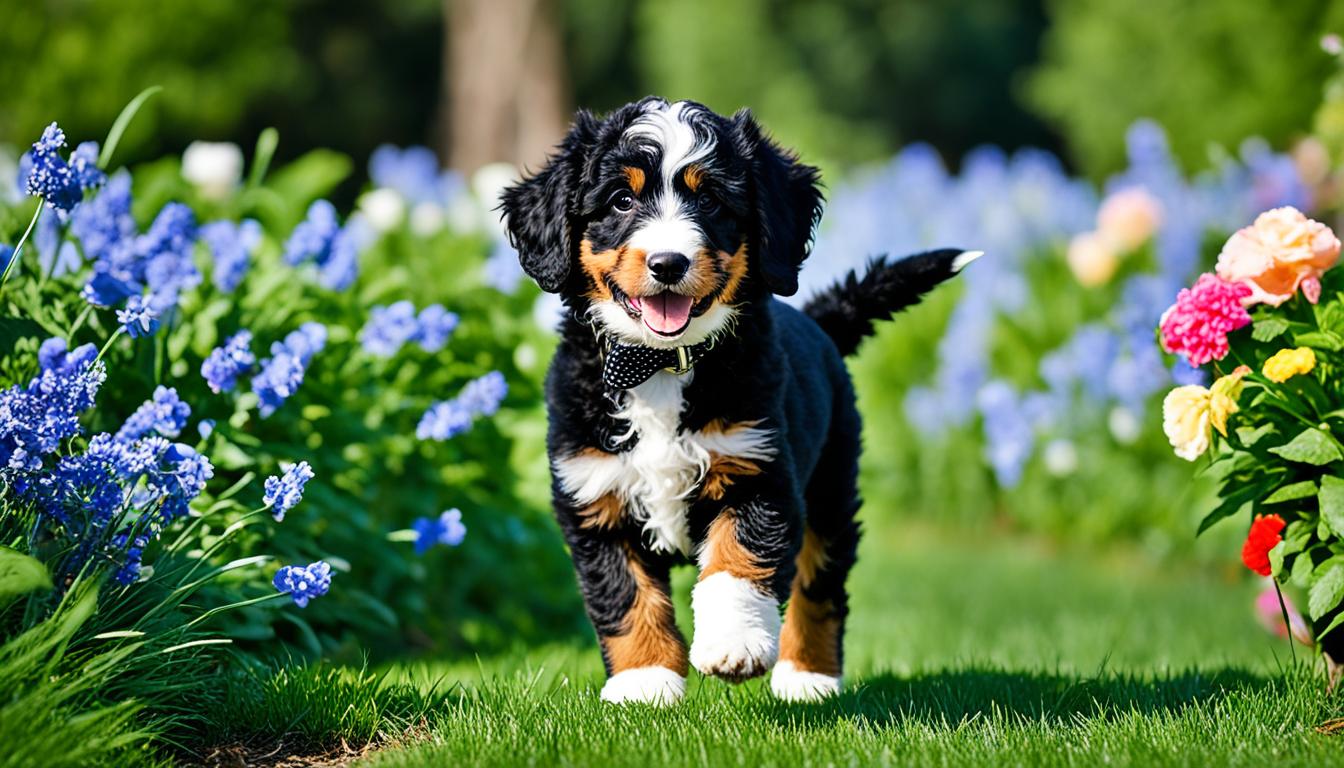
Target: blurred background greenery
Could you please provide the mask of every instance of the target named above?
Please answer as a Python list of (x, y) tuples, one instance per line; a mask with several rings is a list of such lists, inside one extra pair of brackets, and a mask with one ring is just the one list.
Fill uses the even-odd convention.
[(1281, 147), (1308, 127), (1331, 64), (1316, 48), (1320, 35), (1344, 22), (1344, 3), (1328, 0), (1115, 3), (1104, 0), (904, 0), (734, 0), (534, 0), (387, 0), (373, 4), (354, 0), (202, 0), (186, 4), (131, 0), (2, 0), (0, 140), (20, 147), (56, 116), (73, 136), (99, 134), (131, 96), (152, 83), (166, 86), (161, 108), (137, 121), (125, 144), (131, 160), (179, 152), (192, 140), (231, 140), (247, 147), (266, 125), (280, 128), (282, 161), (318, 145), (362, 159), (379, 143), (430, 145), (462, 171), (494, 161), (536, 164), (576, 105), (603, 111), (650, 93), (699, 100), (723, 112), (750, 105), (781, 139), (831, 170), (878, 160), (912, 141), (926, 141), (953, 160), (979, 144), (1049, 148), (1095, 180), (1122, 167), (1124, 129), (1137, 118), (1149, 117), (1169, 129), (1176, 154), (1188, 168), (1204, 165), (1211, 143), (1230, 145), (1255, 134)]

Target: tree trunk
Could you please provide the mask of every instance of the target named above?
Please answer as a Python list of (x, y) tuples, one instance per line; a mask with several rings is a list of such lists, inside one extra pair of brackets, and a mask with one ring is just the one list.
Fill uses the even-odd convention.
[(558, 18), (552, 0), (444, 0), (445, 28), (440, 116), (440, 150), (452, 167), (467, 174), (493, 161), (536, 167), (561, 137), (571, 105)]

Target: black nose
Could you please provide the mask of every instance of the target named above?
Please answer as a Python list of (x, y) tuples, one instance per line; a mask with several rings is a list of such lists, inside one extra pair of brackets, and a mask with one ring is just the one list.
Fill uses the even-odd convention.
[(679, 282), (685, 275), (690, 265), (689, 259), (680, 252), (658, 252), (649, 256), (646, 261), (647, 265), (656, 281), (670, 285)]

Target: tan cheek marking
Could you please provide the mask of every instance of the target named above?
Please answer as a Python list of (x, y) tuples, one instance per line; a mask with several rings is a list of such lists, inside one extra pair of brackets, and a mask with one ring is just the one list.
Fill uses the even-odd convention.
[(733, 304), (737, 299), (737, 294), (746, 276), (748, 267), (747, 246), (744, 241), (732, 255), (725, 251), (719, 251), (718, 255), (723, 263), (722, 268), (728, 276), (718, 300), (725, 304)]
[(622, 248), (621, 256), (612, 274), (613, 279), (617, 286), (629, 296), (642, 296), (645, 292), (647, 271), (646, 260), (647, 254), (645, 250), (630, 248)]
[(673, 670), (684, 677), (688, 672), (688, 661), (686, 645), (676, 626), (674, 609), (666, 592), (656, 584), (632, 553), (627, 549), (627, 564), (636, 582), (635, 600), (623, 621), (623, 634), (601, 638), (613, 674), (626, 670), (652, 666), (661, 666)]
[(624, 506), (615, 494), (609, 493), (602, 496), (579, 512), (582, 521), (579, 527), (587, 529), (593, 528), (610, 530), (618, 527), (622, 522), (624, 515)]
[(624, 167), (623, 171), (626, 177), (632, 192), (636, 196), (640, 195), (644, 186), (646, 178), (643, 170), (636, 167)]
[(584, 239), (580, 245), (580, 263), (583, 270), (589, 277), (593, 285), (587, 295), (590, 299), (599, 300), (608, 300), (612, 298), (611, 293), (607, 285), (606, 277), (614, 270), (621, 259), (622, 249), (611, 249), (594, 253), (590, 240)]
[(792, 587), (780, 640), (780, 660), (792, 661), (799, 669), (836, 676), (841, 674), (839, 640), (840, 622), (830, 602), (816, 602), (806, 596), (802, 590), (814, 581), (819, 570), (825, 566), (827, 560), (823, 542), (810, 528), (804, 531), (803, 545), (796, 559), (797, 571)]
[(735, 577), (762, 583), (773, 575), (774, 569), (761, 565), (757, 556), (741, 544), (736, 535), (735, 511), (731, 509), (724, 509), (710, 525), (702, 552), (702, 567), (699, 577), (700, 581), (718, 572), (725, 572)]
[(699, 251), (693, 261), (692, 266), (685, 280), (685, 290), (698, 301), (711, 294), (719, 283), (718, 268), (714, 262), (713, 251), (707, 250)]
[(698, 164), (691, 164), (684, 169), (683, 176), (685, 183), (690, 191), (696, 192), (703, 179), (704, 169)]

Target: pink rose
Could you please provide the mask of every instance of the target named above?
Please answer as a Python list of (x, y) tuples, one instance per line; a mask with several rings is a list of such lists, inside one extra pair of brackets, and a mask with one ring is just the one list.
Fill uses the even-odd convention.
[(1252, 290), (1244, 302), (1247, 306), (1260, 303), (1278, 306), (1290, 298), (1307, 282), (1305, 295), (1313, 302), (1319, 297), (1319, 278), (1338, 261), (1342, 244), (1330, 228), (1306, 217), (1294, 207), (1281, 207), (1260, 214), (1252, 226), (1241, 229), (1228, 240), (1219, 256), (1216, 271), (1223, 279), (1245, 285)]

